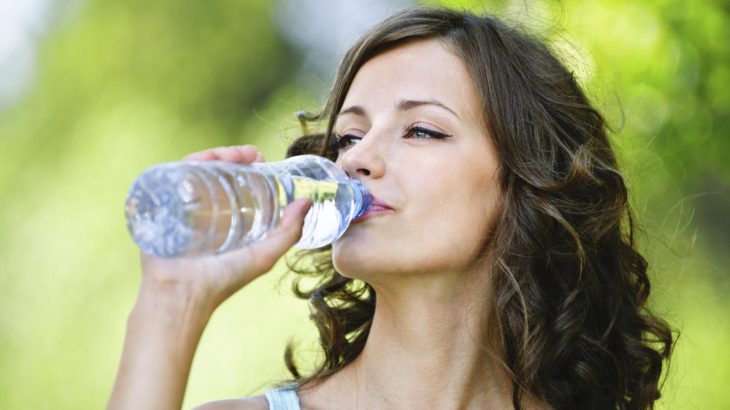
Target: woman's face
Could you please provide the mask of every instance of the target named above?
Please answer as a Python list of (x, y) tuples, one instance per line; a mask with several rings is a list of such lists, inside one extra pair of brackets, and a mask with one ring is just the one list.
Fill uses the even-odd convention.
[(403, 45), (378, 55), (366, 62), (356, 74), (337, 119), (335, 130), (340, 142), (338, 162), (352, 177), (361, 180), (373, 195), (376, 202), (365, 217), (355, 221), (341, 238), (333, 244), (334, 266), (345, 276), (365, 279), (378, 274), (422, 274), (464, 271), (475, 260), (492, 226), (500, 195), (497, 180), (498, 159), (484, 125), (477, 91), (464, 63), (437, 40), (424, 40)]

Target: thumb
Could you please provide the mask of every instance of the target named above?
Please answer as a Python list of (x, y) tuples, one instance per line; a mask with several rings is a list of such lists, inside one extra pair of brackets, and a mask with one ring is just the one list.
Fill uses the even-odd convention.
[(285, 208), (283, 216), (279, 226), (269, 234), (265, 240), (253, 246), (251, 250), (254, 258), (254, 263), (257, 271), (266, 271), (270, 270), (279, 258), (301, 238), (303, 224), (305, 215), (312, 206), (312, 200), (305, 198), (301, 198), (291, 203)]

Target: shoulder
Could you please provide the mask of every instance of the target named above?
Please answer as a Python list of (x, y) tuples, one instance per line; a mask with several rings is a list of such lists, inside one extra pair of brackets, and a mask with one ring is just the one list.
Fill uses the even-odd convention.
[(263, 395), (253, 397), (236, 399), (231, 399), (215, 401), (203, 404), (194, 408), (193, 410), (269, 410), (269, 405), (268, 401), (264, 395)]

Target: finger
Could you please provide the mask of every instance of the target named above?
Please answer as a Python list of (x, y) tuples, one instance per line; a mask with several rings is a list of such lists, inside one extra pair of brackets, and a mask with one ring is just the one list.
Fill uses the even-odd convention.
[(218, 158), (214, 151), (211, 149), (201, 151), (189, 154), (183, 157), (183, 161), (202, 161), (217, 160)]
[(185, 161), (202, 161), (219, 160), (238, 163), (248, 164), (257, 160), (259, 152), (253, 145), (245, 145), (243, 146), (219, 147), (205, 150), (189, 154), (182, 159)]
[(312, 206), (312, 200), (308, 198), (299, 198), (288, 205), (285, 209), (279, 228), (287, 230), (293, 228), (296, 232), (297, 228), (300, 232), (298, 232), (301, 236), (301, 230), (305, 216)]
[(303, 197), (293, 202), (286, 207), (280, 225), (262, 242), (253, 246), (251, 250), (255, 258), (254, 263), (258, 271), (266, 271), (270, 270), (279, 258), (301, 238), (303, 224), (305, 215), (312, 206), (312, 201)]
[(261, 152), (257, 151), (256, 160), (255, 158), (254, 162), (265, 162), (265, 160), (264, 156)]
[(246, 164), (253, 162), (256, 158), (257, 152), (256, 148), (250, 145), (244, 145), (246, 146), (224, 147), (217, 148), (213, 150), (220, 159), (225, 161)]

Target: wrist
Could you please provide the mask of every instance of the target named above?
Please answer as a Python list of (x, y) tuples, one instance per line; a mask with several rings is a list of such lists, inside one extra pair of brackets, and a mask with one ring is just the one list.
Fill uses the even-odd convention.
[(162, 281), (143, 278), (135, 304), (129, 316), (129, 323), (154, 322), (160, 331), (168, 329), (176, 333), (187, 330), (193, 334), (201, 333), (211, 316), (214, 309), (214, 304), (211, 297), (198, 286), (183, 282)]

